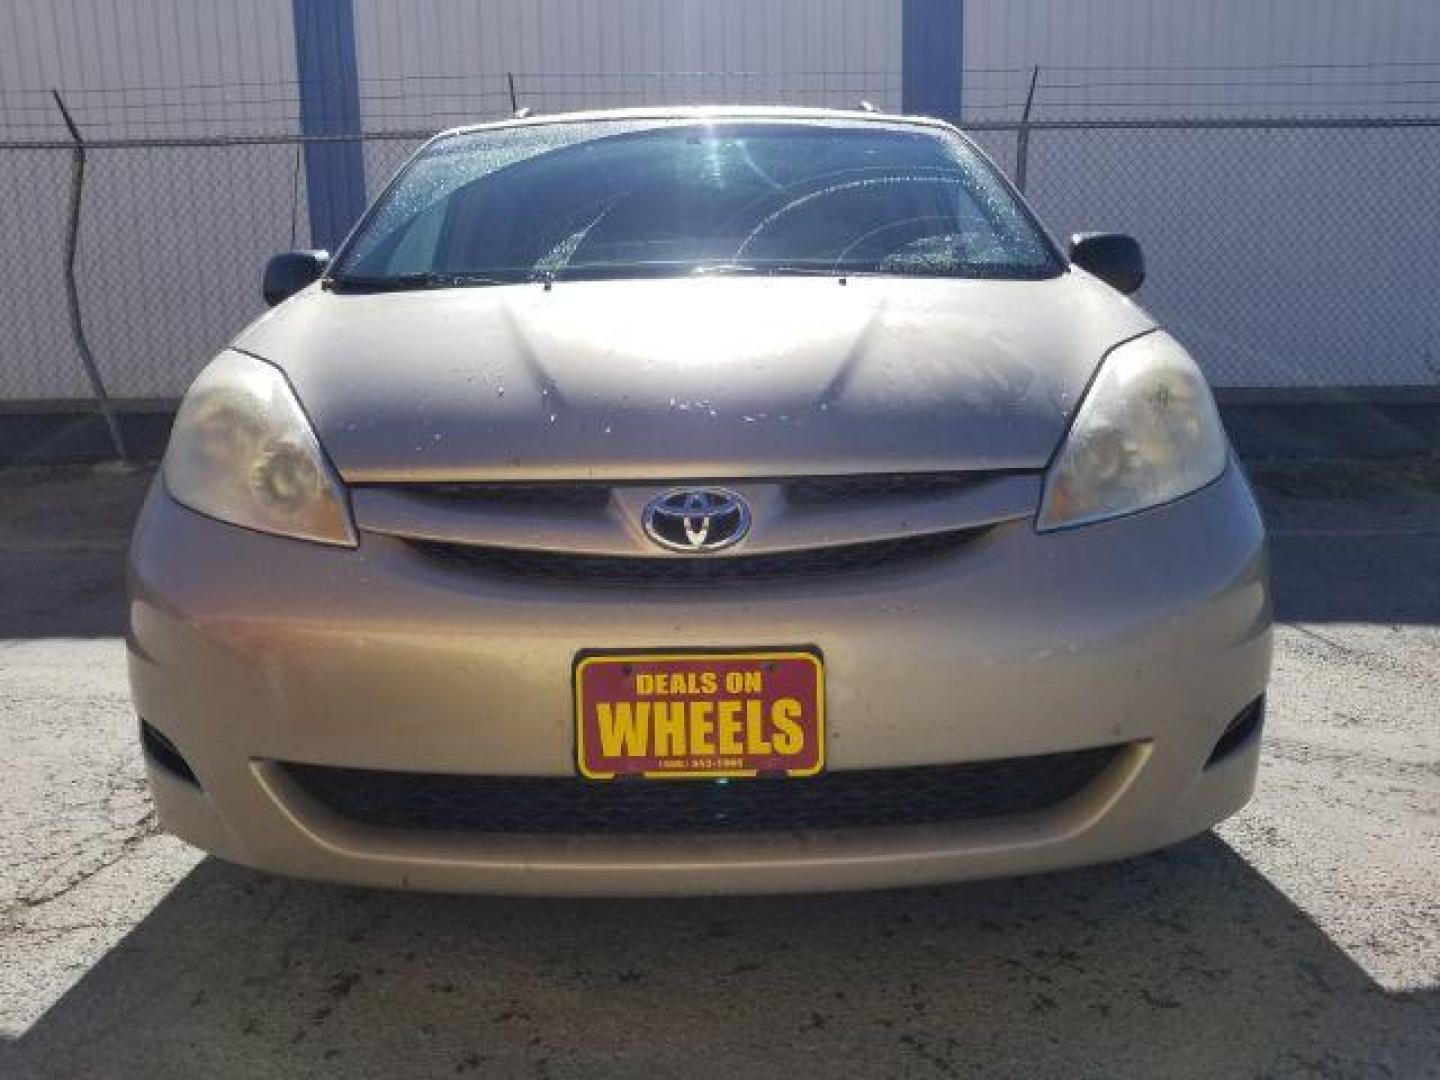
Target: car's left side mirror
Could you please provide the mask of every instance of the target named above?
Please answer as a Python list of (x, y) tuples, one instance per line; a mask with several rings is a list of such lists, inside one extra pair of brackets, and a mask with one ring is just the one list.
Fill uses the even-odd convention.
[(276, 305), (320, 278), (329, 262), (329, 252), (322, 250), (304, 250), (278, 254), (270, 258), (265, 268), (262, 289), (265, 302), (270, 306)]
[(1143, 255), (1139, 243), (1132, 237), (1123, 233), (1076, 233), (1071, 239), (1069, 253), (1071, 262), (1109, 284), (1122, 293), (1131, 294), (1140, 288), (1146, 278)]

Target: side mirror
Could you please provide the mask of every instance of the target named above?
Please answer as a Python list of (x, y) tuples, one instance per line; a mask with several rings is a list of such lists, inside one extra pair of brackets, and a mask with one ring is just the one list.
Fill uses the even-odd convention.
[(329, 262), (329, 253), (322, 250), (307, 250), (278, 254), (270, 258), (265, 268), (262, 287), (263, 296), (267, 305), (273, 307), (320, 278)]
[(1131, 294), (1140, 288), (1145, 279), (1144, 259), (1139, 243), (1133, 238), (1123, 233), (1077, 233), (1071, 237), (1069, 256), (1073, 263), (1109, 284), (1122, 293)]

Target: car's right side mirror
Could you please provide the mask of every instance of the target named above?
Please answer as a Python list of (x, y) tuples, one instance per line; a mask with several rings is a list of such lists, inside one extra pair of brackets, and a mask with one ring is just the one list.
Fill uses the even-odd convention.
[(1126, 234), (1093, 232), (1073, 234), (1070, 242), (1069, 255), (1071, 262), (1109, 284), (1122, 293), (1131, 294), (1140, 288), (1145, 278), (1144, 260), (1140, 246), (1134, 238)]
[(267, 305), (274, 306), (320, 278), (329, 262), (329, 253), (322, 250), (305, 250), (288, 252), (273, 256), (266, 265), (263, 278), (262, 293)]

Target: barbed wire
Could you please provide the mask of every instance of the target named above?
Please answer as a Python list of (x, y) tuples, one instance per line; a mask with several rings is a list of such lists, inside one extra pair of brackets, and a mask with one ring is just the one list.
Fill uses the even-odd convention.
[[(123, 138), (179, 132), (188, 134), (297, 133), (317, 112), (328, 125), (353, 124), (357, 105), (363, 130), (453, 125), (509, 113), (512, 100), (542, 108), (578, 109), (644, 102), (662, 106), (703, 97), (848, 106), (864, 98), (895, 108), (903, 97), (904, 79), (898, 69), (758, 70), (517, 71), (505, 73), (435, 72), (360, 77), (354, 88), (318, 79), (249, 79), (58, 88), (86, 138)], [(1309, 117), (1395, 114), (1422, 117), (1440, 111), (1440, 59), (1351, 62), (1144, 64), (1069, 64), (961, 68), (963, 120), (998, 120), (1022, 115), (1032, 78), (1031, 119), (1087, 113), (1096, 118), (1261, 115), (1278, 111)], [(64, 131), (48, 87), (0, 88), (0, 139), (46, 141)]]

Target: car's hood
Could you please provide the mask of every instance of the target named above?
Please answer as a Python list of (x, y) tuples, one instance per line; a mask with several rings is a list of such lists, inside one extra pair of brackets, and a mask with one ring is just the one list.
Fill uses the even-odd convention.
[(287, 373), (340, 472), (350, 481), (569, 478), (719, 478), (860, 472), (1040, 468), (1053, 452), (1097, 363), (1109, 347), (1152, 326), (1143, 310), (1081, 273), (1044, 281), (786, 278), (620, 281), (348, 295), (311, 289), (272, 311), (241, 334), (235, 346), (278, 364)]

